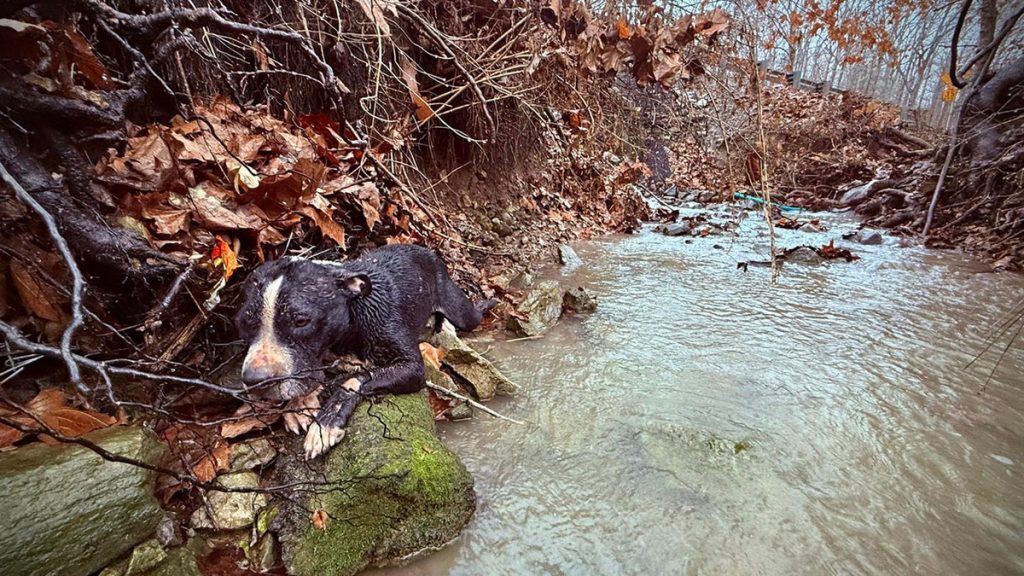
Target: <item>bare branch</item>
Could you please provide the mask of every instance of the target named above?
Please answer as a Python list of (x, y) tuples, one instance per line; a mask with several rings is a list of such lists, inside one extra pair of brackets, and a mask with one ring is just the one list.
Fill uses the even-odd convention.
[(73, 284), (71, 302), (72, 321), (65, 329), (61, 339), (60, 354), (68, 369), (70, 379), (81, 392), (85, 393), (89, 391), (82, 382), (78, 365), (73, 356), (71, 349), (72, 340), (75, 332), (83, 322), (82, 303), (85, 286), (84, 280), (82, 275), (64, 237), (60, 234), (57, 223), (51, 214), (28, 193), (0, 162), (0, 177), (14, 192), (19, 199), (31, 208), (44, 222), (54, 244), (61, 254), (73, 278)]

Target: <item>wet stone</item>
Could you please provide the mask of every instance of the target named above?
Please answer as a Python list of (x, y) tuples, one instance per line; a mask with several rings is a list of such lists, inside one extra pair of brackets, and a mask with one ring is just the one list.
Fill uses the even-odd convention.
[(853, 238), (858, 242), (865, 245), (881, 245), (883, 242), (883, 238), (880, 232), (873, 230), (859, 230)]
[(585, 313), (594, 312), (597, 308), (597, 299), (592, 295), (584, 287), (576, 287), (566, 291), (563, 296), (563, 308), (569, 310), (576, 312)]
[[(200, 506), (193, 514), (191, 521), (193, 527), (199, 529), (229, 530), (243, 528), (251, 525), (258, 512), (267, 505), (267, 498), (265, 494), (257, 492), (225, 492), (212, 490), (206, 495), (212, 516), (207, 510), (207, 506)], [(253, 472), (239, 472), (220, 476), (217, 480), (224, 488), (233, 489), (244, 488), (249, 489), (258, 487), (259, 477)]]
[(235, 444), (230, 447), (230, 471), (237, 472), (260, 468), (272, 462), (278, 453), (267, 438), (258, 438)]
[(682, 236), (690, 233), (692, 229), (692, 225), (687, 221), (675, 223), (657, 226), (656, 230), (668, 236)]

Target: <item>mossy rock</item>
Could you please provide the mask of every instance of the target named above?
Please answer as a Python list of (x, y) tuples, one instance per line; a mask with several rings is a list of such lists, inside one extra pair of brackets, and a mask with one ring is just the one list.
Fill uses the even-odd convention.
[[(0, 455), (0, 564), (2, 573), (10, 576), (39, 575), (85, 576), (97, 572), (141, 542), (151, 538), (163, 514), (153, 495), (154, 474), (150, 471), (130, 464), (106, 461), (92, 451), (75, 444), (53, 446), (34, 444)], [(140, 427), (112, 427), (90, 434), (85, 437), (111, 453), (156, 465), (165, 453), (165, 447), (151, 433)]]
[[(388, 396), (378, 403), (362, 402), (351, 419), (346, 438), (330, 452), (322, 468), (313, 477), (329, 483), (316, 495), (303, 497), (300, 505), (287, 505), (281, 536), (284, 559), (290, 573), (299, 576), (341, 576), (354, 574), (366, 567), (393, 564), (421, 552), (439, 548), (454, 539), (473, 514), (475, 503), (472, 478), (462, 464), (435, 435), (433, 415), (424, 393)], [(311, 522), (311, 514), (321, 510), (327, 514), (326, 530), (317, 529)], [(299, 474), (304, 466), (296, 462), (283, 462), (290, 469)]]

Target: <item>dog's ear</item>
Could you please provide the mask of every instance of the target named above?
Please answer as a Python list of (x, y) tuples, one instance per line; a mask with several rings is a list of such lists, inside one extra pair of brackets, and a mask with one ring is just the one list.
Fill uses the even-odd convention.
[(364, 274), (356, 274), (346, 273), (340, 277), (339, 282), (340, 286), (346, 290), (354, 297), (367, 297), (371, 292), (372, 288), (372, 284), (368, 276)]

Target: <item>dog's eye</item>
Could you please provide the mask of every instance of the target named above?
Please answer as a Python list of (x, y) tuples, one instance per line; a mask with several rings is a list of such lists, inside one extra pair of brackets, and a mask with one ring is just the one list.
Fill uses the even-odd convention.
[(309, 317), (300, 316), (294, 319), (294, 325), (299, 328), (301, 328), (309, 325), (311, 321)]

